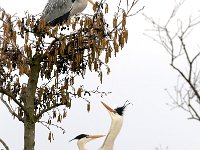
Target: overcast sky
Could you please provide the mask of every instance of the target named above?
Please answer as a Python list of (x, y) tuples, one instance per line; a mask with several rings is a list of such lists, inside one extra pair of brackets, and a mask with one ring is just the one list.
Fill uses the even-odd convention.
[[(116, 58), (112, 58), (109, 64), (111, 69), (111, 74), (103, 77), (103, 83), (100, 87), (105, 91), (111, 91), (113, 93), (103, 98), (96, 96), (91, 99), (92, 108), (90, 114), (86, 110), (86, 102), (78, 100), (73, 102), (72, 109), (68, 110), (68, 117), (63, 121), (61, 126), (67, 130), (65, 135), (58, 129), (53, 129), (55, 140), (51, 143), (47, 140), (48, 134), (48, 130), (42, 126), (38, 124), (36, 128), (36, 150), (67, 150), (78, 150), (76, 142), (67, 142), (80, 133), (93, 134), (107, 134), (110, 124), (110, 118), (105, 108), (101, 105), (100, 100), (104, 101), (111, 106), (116, 107), (124, 104), (127, 99), (133, 103), (133, 106), (128, 107), (125, 113), (123, 127), (115, 143), (115, 150), (153, 150), (160, 145), (165, 149), (168, 145), (168, 150), (200, 150), (200, 144), (199, 140), (200, 132), (200, 122), (187, 119), (188, 115), (184, 111), (177, 109), (173, 110), (166, 104), (172, 102), (165, 91), (166, 88), (172, 91), (177, 79), (177, 73), (169, 66), (170, 58), (163, 48), (144, 35), (145, 29), (152, 27), (147, 23), (142, 15), (139, 14), (129, 19), (128, 23), (129, 31), (129, 42), (122, 51), (118, 54)], [(23, 150), (23, 124), (12, 118), (1, 102), (0, 103), (0, 137), (4, 139), (12, 150)], [(23, 16), (23, 12), (27, 10), (34, 15), (40, 13), (43, 9), (47, 0), (0, 0), (0, 6), (8, 12), (12, 14), (16, 13), (20, 16)], [(148, 1), (142, 0), (137, 8), (145, 6), (144, 13), (152, 17), (161, 22), (166, 20), (175, 4), (175, 0), (154, 0)], [(200, 3), (198, 0), (187, 0), (182, 9), (180, 16), (190, 15), (199, 12), (198, 8)], [(90, 89), (94, 88), (100, 84), (97, 75), (90, 73), (85, 80), (81, 81), (81, 84), (85, 84)], [(89, 150), (95, 150), (100, 147), (104, 139), (102, 138), (88, 143)], [(92, 13), (90, 4), (84, 13)], [(111, 2), (113, 6), (117, 2)]]

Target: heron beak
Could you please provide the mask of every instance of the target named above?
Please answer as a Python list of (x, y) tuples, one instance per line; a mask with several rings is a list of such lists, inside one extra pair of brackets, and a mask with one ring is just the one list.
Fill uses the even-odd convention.
[(101, 101), (101, 102), (104, 106), (104, 108), (105, 106), (107, 110), (111, 112), (115, 112), (115, 110), (114, 110), (106, 104), (105, 103)]
[(104, 136), (106, 135), (90, 135), (86, 137), (89, 138), (94, 139), (99, 138)]
[(96, 4), (91, 0), (87, 0), (93, 5)]

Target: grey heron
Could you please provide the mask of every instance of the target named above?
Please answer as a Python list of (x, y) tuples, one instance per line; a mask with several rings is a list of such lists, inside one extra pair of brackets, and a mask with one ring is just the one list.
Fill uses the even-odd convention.
[(110, 115), (112, 121), (111, 123), (110, 130), (107, 135), (103, 144), (100, 148), (99, 150), (113, 150), (115, 140), (121, 129), (123, 124), (123, 113), (127, 105), (131, 104), (130, 103), (126, 104), (126, 102), (122, 107), (118, 107), (114, 109), (113, 109), (109, 106), (103, 102), (101, 100), (101, 102), (108, 111)]
[(69, 141), (76, 140), (78, 140), (77, 143), (79, 150), (87, 150), (86, 145), (86, 143), (94, 139), (99, 138), (104, 136), (106, 135), (93, 135), (81, 134), (77, 136), (73, 139)]
[(48, 0), (48, 1), (42, 13), (42, 16), (46, 22), (52, 26), (54, 26), (58, 24), (60, 24), (64, 21), (66, 21), (69, 17), (70, 16), (76, 15), (76, 14), (80, 13), (86, 8), (88, 1), (92, 4), (94, 5), (94, 2), (91, 0)]

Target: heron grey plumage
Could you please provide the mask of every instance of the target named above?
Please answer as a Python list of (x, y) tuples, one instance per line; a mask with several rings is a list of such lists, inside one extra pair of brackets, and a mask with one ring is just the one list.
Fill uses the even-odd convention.
[(70, 17), (68, 16), (72, 16), (82, 12), (87, 6), (87, 2), (89, 1), (92, 5), (93, 4), (95, 3), (91, 0), (49, 0), (48, 1), (42, 13), (42, 16), (46, 22), (50, 24), (51, 26), (55, 26), (56, 24), (60, 24), (64, 21), (65, 21)]

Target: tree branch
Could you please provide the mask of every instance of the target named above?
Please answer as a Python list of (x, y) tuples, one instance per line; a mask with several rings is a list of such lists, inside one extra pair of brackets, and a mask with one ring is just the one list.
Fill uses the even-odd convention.
[(41, 112), (36, 115), (36, 121), (39, 121), (40, 117), (46, 112), (50, 111), (50, 110), (60, 106), (62, 105), (66, 105), (62, 103), (57, 103), (47, 108), (42, 110)]
[(15, 113), (14, 110), (12, 110), (10, 106), (8, 104), (3, 98), (3, 93), (1, 96), (1, 100), (7, 108), (10, 113), (11, 114), (15, 117), (17, 117), (19, 121), (25, 122), (24, 121), (24, 119)]
[(6, 148), (4, 149), (9, 150), (9, 148), (5, 142), (0, 138), (0, 143), (2, 143), (2, 145)]
[[(179, 23), (175, 32), (174, 31), (174, 26), (173, 22), (176, 17), (177, 12), (185, 0), (183, 0), (176, 4), (169, 17), (166, 21), (164, 25), (161, 25), (153, 20), (152, 18), (145, 16), (146, 19), (153, 25), (153, 29), (150, 31), (157, 32), (157, 39), (153, 36), (147, 36), (149, 37), (164, 47), (164, 49), (168, 52), (170, 56), (171, 62), (170, 64), (175, 71), (177, 71), (180, 76), (183, 80), (183, 82), (180, 86), (178, 82), (175, 87), (175, 91), (176, 95), (173, 97), (168, 91), (168, 94), (173, 101), (173, 105), (180, 108), (189, 113), (191, 117), (190, 119), (195, 119), (200, 121), (200, 116), (198, 108), (200, 101), (199, 82), (200, 84), (199, 74), (200, 72), (198, 67), (199, 63), (200, 54), (199, 50), (195, 55), (192, 50), (189, 49), (191, 43), (187, 43), (187, 38), (190, 33), (195, 26), (200, 25), (200, 18), (199, 16), (195, 18), (189, 17), (189, 20), (185, 26), (183, 22), (179, 19), (174, 22)], [(184, 59), (184, 64), (180, 64), (181, 60), (183, 63), (182, 59)], [(186, 70), (182, 69), (186, 66)], [(196, 67), (194, 66), (196, 63)]]
[(66, 133), (65, 129), (60, 126), (57, 125), (52, 123), (49, 123), (45, 121), (37, 121), (40, 123), (50, 131), (51, 131), (50, 126), (53, 126), (62, 130), (63, 134)]
[(172, 67), (179, 72), (180, 75), (182, 76), (192, 89), (199, 101), (200, 101), (200, 96), (197, 90), (190, 81), (188, 78), (187, 80), (187, 78), (181, 70), (176, 67), (172, 64)]
[[(129, 17), (137, 14), (142, 11), (145, 7), (146, 6), (144, 6), (135, 12), (136, 13), (130, 14), (130, 13), (133, 8), (133, 6), (134, 6), (140, 1), (138, 0), (133, 0), (131, 5), (129, 9), (127, 7), (126, 16), (127, 17)], [(116, 30), (118, 29), (118, 28), (122, 23), (122, 21), (121, 21), (109, 32), (112, 33)]]
[(183, 35), (179, 37), (179, 39), (183, 48), (184, 52), (186, 56), (187, 62), (188, 60), (189, 68), (189, 72), (188, 79), (191, 83), (192, 68), (193, 69), (192, 63), (189, 57), (189, 55), (185, 44), (183, 40)]
[(16, 97), (9, 92), (4, 89), (1, 87), (0, 88), (0, 93), (4, 94), (12, 99), (25, 113), (27, 112), (23, 105), (16, 99)]

